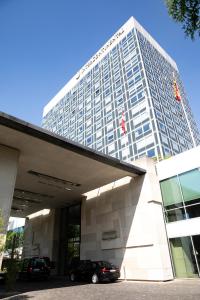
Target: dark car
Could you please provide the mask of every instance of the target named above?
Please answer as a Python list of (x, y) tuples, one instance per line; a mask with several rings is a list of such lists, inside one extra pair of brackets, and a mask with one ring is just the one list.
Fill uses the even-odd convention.
[(27, 258), (23, 259), (19, 273), (19, 279), (45, 279), (49, 277), (50, 273), (50, 269), (51, 269), (50, 265), (50, 261), (48, 257), (33, 257), (31, 258)]
[(0, 270), (0, 283), (4, 283), (5, 282), (6, 272), (1, 272)]
[(106, 261), (90, 261), (86, 260), (88, 261), (80, 261), (76, 268), (72, 268), (69, 272), (69, 277), (72, 282), (79, 280), (88, 281), (90, 281), (95, 284), (99, 282), (106, 281), (114, 282), (120, 277), (120, 273), (118, 268), (112, 264)]

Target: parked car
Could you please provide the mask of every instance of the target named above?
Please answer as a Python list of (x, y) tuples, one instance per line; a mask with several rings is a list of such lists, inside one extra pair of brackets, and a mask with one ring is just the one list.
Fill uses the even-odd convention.
[(50, 273), (50, 268), (51, 270), (50, 263), (50, 259), (47, 257), (34, 257), (30, 258), (26, 258), (22, 260), (21, 268), (19, 272), (19, 279), (45, 279), (49, 277)]
[(1, 272), (0, 270), (0, 283), (4, 283), (5, 282), (6, 272)]
[(84, 280), (90, 281), (95, 284), (99, 282), (106, 281), (114, 282), (120, 277), (120, 273), (118, 268), (112, 264), (106, 261), (91, 261), (88, 260), (84, 261), (80, 261), (80, 263), (76, 266), (78, 267), (72, 268), (69, 272), (69, 277), (72, 282), (79, 280), (81, 280), (86, 281)]

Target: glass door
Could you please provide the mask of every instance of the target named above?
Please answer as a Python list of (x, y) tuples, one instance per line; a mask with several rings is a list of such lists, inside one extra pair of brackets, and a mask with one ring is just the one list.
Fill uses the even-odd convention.
[(80, 246), (81, 226), (81, 207), (79, 203), (78, 205), (72, 206), (68, 208), (67, 227), (67, 239), (66, 260), (67, 268), (72, 262), (73, 261), (78, 261), (80, 258)]
[(174, 268), (175, 274), (177, 278), (198, 278), (199, 276), (199, 270), (196, 258), (196, 254), (194, 250), (192, 237), (181, 237), (177, 238), (174, 238), (170, 239), (170, 241), (172, 256), (174, 264)]
[(194, 235), (196, 236), (192, 236), (194, 251), (193, 249), (193, 253), (195, 257), (197, 264), (198, 271), (199, 273), (199, 278), (200, 276), (200, 235)]

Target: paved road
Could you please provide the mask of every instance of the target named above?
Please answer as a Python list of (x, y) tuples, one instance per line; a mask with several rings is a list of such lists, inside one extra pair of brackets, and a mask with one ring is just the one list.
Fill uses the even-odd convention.
[(23, 300), (34, 299), (42, 300), (49, 299), (58, 300), (56, 299), (77, 300), (118, 300), (116, 299), (125, 300), (200, 300), (200, 279), (196, 280), (176, 280), (172, 282), (161, 283), (143, 282), (135, 282), (131, 281), (127, 282), (123, 281), (114, 283), (107, 283), (94, 285), (92, 284), (75, 284), (71, 285), (65, 281), (44, 283), (38, 282), (28, 283), (26, 282), (18, 286), (18, 295), (12, 296), (5, 298), (5, 294), (3, 299)]

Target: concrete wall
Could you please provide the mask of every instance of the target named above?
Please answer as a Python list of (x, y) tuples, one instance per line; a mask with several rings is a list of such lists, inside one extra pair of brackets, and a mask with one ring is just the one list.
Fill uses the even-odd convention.
[(30, 219), (26, 219), (24, 235), (24, 240), (23, 257), (40, 256), (47, 256), (51, 258), (49, 259), (52, 259), (52, 255), (54, 238), (54, 226), (55, 214), (55, 210), (50, 210), (50, 213), (47, 215), (42, 215), (29, 220)]
[[(5, 241), (5, 236), (6, 232), (11, 209), (15, 184), (17, 172), (19, 153), (17, 150), (13, 149), (0, 145), (0, 211), (1, 215), (3, 218), (3, 228), (0, 229), (0, 248)], [(2, 254), (0, 252), (0, 270), (1, 268), (2, 258)]]
[(97, 196), (88, 200), (83, 200), (82, 207), (81, 238), (81, 259), (103, 260), (107, 260), (119, 266), (121, 270), (121, 278), (140, 280), (169, 280), (173, 278), (165, 227), (162, 210), (162, 203), (159, 185), (155, 170), (154, 162), (150, 159), (143, 159), (134, 163), (144, 168), (149, 172), (144, 176), (139, 176), (131, 180), (129, 184), (104, 192)]
[[(111, 184), (106, 187), (99, 188), (98, 196), (90, 194), (90, 199), (82, 201), (81, 218), (81, 259), (102, 260), (107, 260), (119, 266), (121, 270), (121, 278), (140, 280), (159, 280), (163, 281), (173, 279), (172, 270), (162, 210), (162, 202), (158, 179), (156, 174), (153, 160), (144, 158), (134, 163), (147, 170), (146, 176), (138, 176), (128, 181), (124, 180), (123, 185), (121, 180), (120, 184)], [(40, 255), (48, 256), (55, 261), (57, 256), (63, 264), (64, 258), (59, 254), (59, 250), (64, 242), (65, 232), (61, 236), (60, 210), (52, 210), (49, 215), (37, 217), (26, 222), (25, 231), (25, 239), (24, 256)]]

